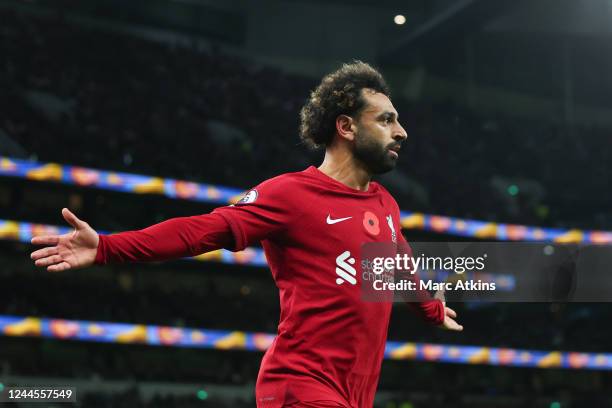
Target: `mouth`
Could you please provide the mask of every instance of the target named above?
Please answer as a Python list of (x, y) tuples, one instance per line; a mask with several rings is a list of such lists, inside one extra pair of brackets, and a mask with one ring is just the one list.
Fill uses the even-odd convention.
[(388, 149), (388, 150), (390, 153), (394, 158), (398, 158), (399, 156), (399, 151), (401, 147), (400, 145), (396, 145)]

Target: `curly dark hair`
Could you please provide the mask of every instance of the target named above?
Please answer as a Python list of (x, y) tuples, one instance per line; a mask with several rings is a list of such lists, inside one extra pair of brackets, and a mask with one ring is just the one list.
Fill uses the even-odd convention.
[(315, 90), (311, 92), (309, 100), (302, 108), (300, 114), (300, 138), (308, 147), (315, 148), (329, 145), (335, 134), (335, 122), (337, 117), (342, 114), (351, 116), (358, 115), (366, 104), (361, 91), (366, 88), (390, 97), (390, 92), (384, 79), (380, 73), (368, 64), (358, 60), (351, 63), (344, 64), (340, 69), (325, 76)]

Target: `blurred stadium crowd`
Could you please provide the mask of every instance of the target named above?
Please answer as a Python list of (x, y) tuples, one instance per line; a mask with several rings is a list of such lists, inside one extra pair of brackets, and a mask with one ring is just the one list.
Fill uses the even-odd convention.
[[(261, 283), (267, 277), (264, 269), (213, 264), (182, 265), (178, 263), (149, 266), (132, 265), (121, 267), (91, 269), (86, 274), (80, 273), (49, 275), (33, 272), (27, 262), (10, 259), (10, 251), (2, 256), (4, 268), (0, 273), (3, 283), (0, 288), (0, 306), (3, 314), (131, 323), (142, 323), (169, 326), (275, 333), (279, 311), (274, 288)], [(473, 328), (458, 336), (412, 320), (409, 309), (399, 304), (393, 314), (389, 340), (409, 339), (413, 341), (537, 349), (577, 350), (597, 352), (605, 349), (610, 339), (608, 334), (597, 329), (601, 323), (612, 318), (611, 308), (598, 304), (456, 304), (466, 326)], [(516, 330), (516, 321), (528, 322), (520, 331)], [(209, 273), (202, 276), (201, 268), (209, 269)]]
[[(0, 89), (0, 133), (17, 142), (17, 146), (4, 145), (0, 154), (34, 158), (41, 160), (247, 188), (279, 173), (304, 169), (320, 156), (297, 145), (298, 111), (316, 81), (259, 65), (216, 49), (186, 48), (88, 28), (67, 22), (60, 16), (33, 16), (0, 9)], [(607, 130), (582, 126), (566, 127), (550, 122), (479, 114), (451, 103), (410, 103), (399, 98), (394, 101), (409, 135), (396, 176), (388, 180), (401, 208), (440, 214), (537, 225), (612, 229), (609, 188), (612, 151)], [(34, 271), (21, 244), (0, 244), (0, 313), (5, 314), (267, 332), (275, 332), (279, 312), (276, 292), (264, 270), (217, 264), (190, 264), (183, 262), (152, 266), (134, 265), (50, 275)], [(261, 355), (257, 353), (158, 349), (137, 346), (90, 345), (37, 340), (3, 339), (0, 355), (4, 373), (61, 377), (204, 382), (252, 387)], [(511, 373), (488, 367), (425, 365), (385, 362), (380, 389), (398, 391), (381, 408), (413, 408), (401, 401), (421, 401), (414, 406), (477, 407), (501, 406), (548, 407), (552, 398), (570, 399), (576, 406), (604, 406), (612, 378), (604, 373), (527, 370)], [(600, 327), (612, 317), (612, 311), (606, 305), (500, 304), (458, 306), (462, 324), (469, 329), (458, 337), (415, 322), (401, 306), (393, 315), (389, 339), (539, 349), (601, 351), (610, 346), (610, 335)], [(209, 211), (194, 203), (169, 204), (169, 200), (148, 197), (126, 198), (113, 193), (76, 192), (70, 187), (36, 187), (11, 181), (0, 192), (11, 191), (11, 199), (0, 198), (3, 217), (57, 223), (59, 203), (74, 203), (87, 221), (106, 229), (134, 229), (169, 217)], [(134, 389), (111, 396), (107, 393), (85, 395), (81, 407), (248, 407), (250, 402), (199, 401), (190, 396), (157, 396), (145, 403)], [(516, 185), (517, 194), (508, 194), (508, 185)], [(573, 389), (571, 399), (563, 390)]]
[[(3, 22), (0, 39), (5, 57), (0, 78), (8, 96), (0, 101), (0, 119), (3, 129), (24, 148), (22, 154), (50, 161), (236, 186), (245, 189), (279, 173), (304, 169), (316, 156), (297, 146), (298, 111), (317, 81), (281, 72), (214, 49), (186, 48), (78, 26), (57, 18), (25, 17), (12, 11), (0, 11)], [(394, 102), (410, 135), (396, 177), (405, 181), (390, 185), (402, 207), (418, 211), (509, 222), (598, 229), (612, 228), (609, 211), (611, 196), (603, 194), (610, 181), (611, 148), (604, 129), (582, 126), (567, 127), (551, 122), (479, 114), (449, 103), (409, 103), (399, 98)], [(407, 179), (418, 185), (418, 189), (401, 188)], [(518, 188), (514, 198), (507, 193), (510, 184)]]

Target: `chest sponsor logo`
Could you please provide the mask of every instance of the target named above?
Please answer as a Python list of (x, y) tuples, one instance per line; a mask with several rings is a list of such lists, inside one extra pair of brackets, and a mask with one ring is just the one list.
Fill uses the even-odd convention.
[(330, 215), (328, 215), (326, 221), (327, 224), (332, 225), (330, 224), (335, 224), (340, 222), (345, 221), (352, 218), (353, 217), (346, 217), (342, 218), (332, 219)]
[(352, 285), (356, 285), (356, 270), (353, 266), (355, 263), (355, 258), (352, 257), (350, 251), (345, 251), (336, 258), (336, 275), (337, 273), (336, 283), (340, 285), (346, 282), (350, 283)]

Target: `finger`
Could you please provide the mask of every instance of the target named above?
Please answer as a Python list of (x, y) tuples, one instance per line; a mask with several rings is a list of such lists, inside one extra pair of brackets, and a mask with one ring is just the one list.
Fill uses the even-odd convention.
[(446, 315), (452, 317), (452, 318), (456, 318), (457, 317), (457, 313), (452, 309), (448, 307), (445, 307)]
[(59, 242), (60, 236), (56, 235), (42, 235), (44, 236), (39, 236), (31, 238), (31, 243), (37, 245), (57, 245)]
[(35, 251), (31, 254), (31, 259), (36, 260), (49, 256), (58, 254), (60, 250), (56, 247), (47, 247), (42, 249)]
[(69, 209), (63, 207), (62, 211), (62, 215), (66, 221), (67, 222), (73, 227), (77, 230), (81, 225), (83, 221), (82, 221), (75, 216)]
[(446, 328), (449, 330), (457, 331), (461, 331), (463, 330), (463, 326), (459, 324), (454, 320), (450, 318), (448, 318), (446, 324)]
[(51, 265), (57, 264), (63, 261), (62, 257), (59, 255), (51, 255), (53, 256), (46, 257), (35, 261), (35, 265), (39, 267), (45, 267)]
[(463, 326), (459, 324), (455, 323), (455, 324), (452, 330), (459, 331), (463, 331)]
[(63, 262), (53, 265), (50, 266), (46, 269), (50, 272), (59, 272), (71, 269), (71, 268), (70, 264), (64, 261), (65, 262)]

